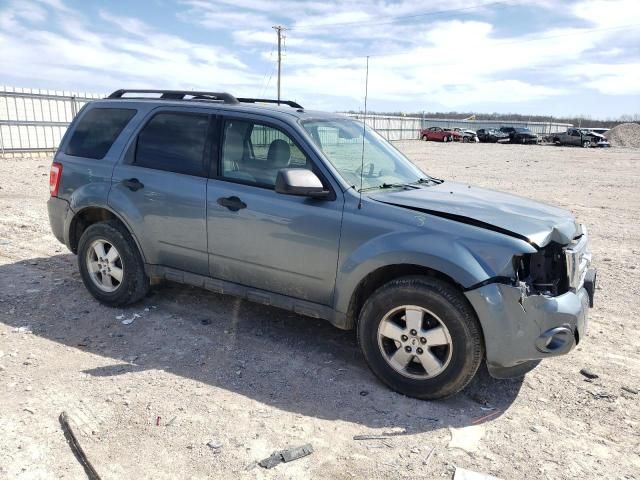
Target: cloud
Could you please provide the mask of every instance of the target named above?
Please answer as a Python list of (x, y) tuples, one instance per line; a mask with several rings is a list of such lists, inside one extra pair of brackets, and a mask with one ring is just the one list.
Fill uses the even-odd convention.
[[(28, 80), (30, 84), (46, 86), (41, 79), (44, 71), (48, 82), (54, 81), (58, 87), (104, 91), (125, 86), (187, 88), (209, 88), (214, 85), (228, 88), (232, 86), (255, 85), (260, 80), (238, 56), (225, 48), (188, 41), (179, 36), (158, 31), (138, 19), (118, 16), (102, 11), (99, 17), (115, 28), (107, 29), (108, 33), (102, 33), (100, 28), (96, 28), (96, 19), (86, 18), (75, 11), (68, 11), (57, 1), (47, 8), (47, 23), (51, 29), (38, 28), (33, 29), (19, 17), (13, 21), (0, 23), (0, 45), (5, 63), (11, 66), (10, 72), (13, 77)], [(8, 5), (9, 12), (17, 3)], [(29, 2), (19, 2), (23, 5)]]
[[(283, 52), (283, 92), (307, 105), (338, 110), (357, 108), (363, 104), (365, 56), (370, 55), (370, 104), (420, 109), (435, 105), (445, 108), (473, 109), (474, 105), (490, 105), (516, 111), (521, 104), (536, 102), (542, 114), (559, 96), (602, 95), (632, 96), (640, 94), (638, 47), (640, 40), (638, 29), (617, 30), (635, 21), (640, 5), (636, 0), (576, 0), (559, 6), (551, 0), (514, 0), (502, 6), (492, 1), (474, 3), (458, 0), (419, 9), (414, 1), (356, 0), (348, 2), (325, 0), (268, 2), (253, 0), (175, 0), (173, 17), (162, 24), (116, 11), (108, 6), (73, 9), (61, 0), (13, 0), (0, 9), (0, 48), (6, 68), (2, 77), (23, 86), (47, 87), (104, 92), (123, 87), (222, 89), (244, 96), (275, 95), (275, 79), (267, 81), (274, 67), (275, 24), (288, 25)], [(523, 21), (522, 16), (542, 11), (549, 20), (539, 24)]]

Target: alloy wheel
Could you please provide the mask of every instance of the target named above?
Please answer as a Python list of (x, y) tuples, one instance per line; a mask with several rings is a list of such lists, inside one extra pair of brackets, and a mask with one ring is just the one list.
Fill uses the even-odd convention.
[(121, 257), (115, 246), (106, 240), (99, 239), (92, 242), (87, 250), (86, 263), (89, 276), (95, 285), (104, 292), (111, 293), (118, 289), (122, 283), (124, 274), (124, 268)]
[(392, 309), (386, 314), (380, 323), (378, 329), (378, 345), (385, 361), (395, 370), (405, 377), (416, 379), (426, 379), (436, 377), (444, 371), (451, 360), (453, 347), (450, 333), (441, 319), (432, 312), (422, 307), (410, 305), (406, 305)]

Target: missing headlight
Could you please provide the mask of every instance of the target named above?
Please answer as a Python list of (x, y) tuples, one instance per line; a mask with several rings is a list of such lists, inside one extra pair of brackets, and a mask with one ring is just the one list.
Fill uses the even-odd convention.
[(517, 273), (517, 281), (527, 283), (532, 294), (542, 294), (556, 296), (564, 293), (569, 290), (568, 278), (566, 268), (565, 255), (562, 246), (556, 243), (552, 243), (535, 253), (521, 256), (514, 259), (515, 263), (514, 268)]

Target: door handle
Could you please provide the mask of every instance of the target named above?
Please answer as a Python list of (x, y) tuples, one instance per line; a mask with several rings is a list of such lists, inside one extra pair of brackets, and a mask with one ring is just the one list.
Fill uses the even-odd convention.
[(121, 182), (124, 186), (132, 191), (136, 191), (144, 187), (144, 185), (136, 178), (132, 178), (130, 179), (126, 179)]
[(217, 199), (217, 203), (222, 206), (225, 207), (231, 211), (238, 211), (247, 207), (247, 205), (243, 202), (236, 196), (232, 196), (228, 197), (221, 197)]

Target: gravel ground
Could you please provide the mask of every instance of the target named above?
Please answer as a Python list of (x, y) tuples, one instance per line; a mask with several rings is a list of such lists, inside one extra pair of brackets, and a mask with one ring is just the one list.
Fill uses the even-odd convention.
[[(451, 478), (456, 465), (505, 479), (640, 479), (640, 393), (640, 344), (640, 270), (637, 259), (640, 254), (640, 150), (592, 149), (535, 146), (439, 144), (414, 141), (397, 144), (409, 157), (434, 176), (500, 189), (570, 208), (588, 225), (600, 281), (588, 336), (571, 355), (546, 361), (523, 379), (497, 382), (482, 372), (465, 392), (445, 401), (431, 402), (413, 400), (387, 390), (368, 370), (350, 332), (342, 332), (323, 322), (173, 283), (156, 288), (142, 303), (123, 310), (99, 306), (85, 290), (77, 272), (76, 259), (50, 235), (46, 210), (48, 159), (6, 159), (0, 161), (0, 385), (0, 478), (87, 478), (64, 439), (58, 420), (61, 411), (67, 411), (80, 442), (102, 478), (266, 478), (270, 479)], [(316, 452), (305, 458), (267, 470), (254, 464), (274, 451), (311, 442)], [(386, 433), (386, 440), (353, 440), (354, 435)], [(589, 382), (579, 372), (586, 367), (600, 377)], [(139, 314), (129, 326), (120, 319)]]

